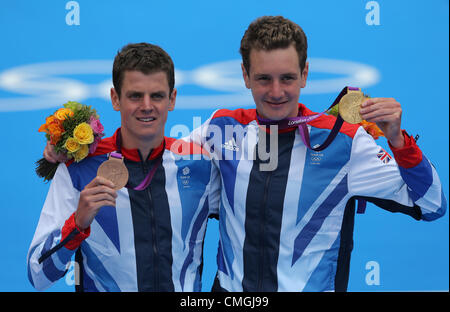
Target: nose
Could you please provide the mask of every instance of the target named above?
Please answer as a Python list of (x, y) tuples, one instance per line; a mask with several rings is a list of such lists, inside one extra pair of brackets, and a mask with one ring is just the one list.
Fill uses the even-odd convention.
[(281, 83), (276, 79), (275, 78), (272, 82), (271, 87), (270, 85), (269, 96), (274, 100), (278, 100), (284, 97), (284, 92)]
[(150, 96), (151, 95), (145, 94), (143, 98), (142, 104), (140, 108), (144, 111), (150, 111), (153, 109), (153, 105)]

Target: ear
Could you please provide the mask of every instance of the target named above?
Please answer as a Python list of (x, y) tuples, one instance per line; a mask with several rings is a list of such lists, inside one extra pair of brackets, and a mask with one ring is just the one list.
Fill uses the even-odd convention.
[(250, 83), (249, 72), (248, 74), (243, 64), (242, 62), (241, 65), (242, 73), (246, 88), (248, 89), (252, 88), (250, 87)]
[(301, 88), (304, 88), (306, 85), (307, 79), (309, 68), (309, 62), (307, 62), (306, 61), (305, 66), (301, 75), (302, 77), (302, 81)]
[(168, 111), (173, 111), (175, 107), (176, 98), (177, 92), (178, 91), (174, 88), (172, 91), (171, 96), (170, 94), (169, 105)]
[(111, 100), (113, 108), (116, 111), (120, 111), (120, 105), (119, 96), (114, 88), (111, 88), (110, 93)]

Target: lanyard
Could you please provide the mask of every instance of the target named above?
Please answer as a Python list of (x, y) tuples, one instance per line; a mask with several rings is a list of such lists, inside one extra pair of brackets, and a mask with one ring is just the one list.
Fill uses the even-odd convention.
[(286, 118), (279, 121), (269, 120), (271, 119), (265, 119), (258, 116), (256, 117), (261, 125), (277, 125), (279, 129), (283, 129), (295, 127), (298, 127), (302, 140), (307, 147), (315, 151), (320, 151), (324, 149), (329, 146), (339, 132), (339, 131), (342, 126), (343, 120), (339, 114), (332, 129), (330, 133), (324, 142), (319, 146), (313, 148), (310, 144), (310, 139), (309, 132), (307, 128), (307, 123), (323, 115), (330, 109), (334, 106), (338, 104), (342, 97), (350, 90), (359, 90), (359, 88), (349, 87), (345, 87), (339, 94), (335, 100), (327, 110), (321, 113), (309, 116), (299, 116), (290, 118)]
[[(147, 175), (139, 185), (133, 188), (127, 183), (125, 187), (131, 189), (140, 191), (146, 189), (150, 184), (157, 169), (158, 168), (162, 161), (162, 155), (164, 151), (164, 147), (163, 150), (157, 158), (154, 163)], [(112, 152), (110, 153), (110, 157), (118, 158), (121, 159), (123, 158), (121, 152), (122, 141), (120, 129), (119, 129), (117, 134), (116, 137), (116, 146), (117, 150), (116, 152)], [(164, 144), (165, 146), (165, 142), (164, 140)]]

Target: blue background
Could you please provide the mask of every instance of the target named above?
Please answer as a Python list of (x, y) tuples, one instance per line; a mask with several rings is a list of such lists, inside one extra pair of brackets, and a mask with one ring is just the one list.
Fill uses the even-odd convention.
[[(329, 1), (145, 1), (79, 0), (80, 25), (67, 25), (65, 16), (73, 10), (65, 8), (68, 1), (1, 1), (0, 6), (0, 37), (2, 41), (0, 64), (0, 94), (1, 174), (0, 237), (1, 241), (0, 274), (0, 291), (35, 291), (27, 280), (26, 257), (49, 185), (44, 183), (34, 173), (34, 162), (41, 157), (46, 138), (36, 131), (47, 116), (67, 100), (78, 100), (97, 108), (109, 137), (120, 123), (120, 115), (113, 111), (107, 93), (70, 99), (53, 95), (36, 85), (27, 91), (24, 83), (7, 80), (9, 70), (21, 66), (41, 63), (91, 60), (106, 61), (106, 70), (59, 73), (52, 77), (66, 78), (92, 86), (110, 80), (113, 57), (121, 47), (130, 42), (150, 42), (160, 45), (172, 56), (177, 70), (178, 106), (169, 115), (166, 131), (167, 136), (174, 125), (185, 125), (192, 131), (192, 116), (200, 116), (203, 122), (218, 107), (252, 106), (248, 94), (242, 96), (243, 83), (228, 90), (208, 88), (189, 76), (201, 67), (215, 63), (235, 60), (234, 81), (239, 81), (238, 68), (240, 40), (249, 23), (261, 15), (283, 15), (299, 24), (308, 36), (310, 65), (309, 83), (340, 77), (340, 73), (315, 70), (314, 60), (327, 59), (361, 63), (376, 69), (376, 78), (363, 89), (372, 96), (395, 97), (403, 106), (403, 126), (411, 135), (420, 134), (419, 145), (438, 170), (448, 200), (449, 66), (448, 16), (449, 2), (444, 0), (416, 1), (378, 1), (380, 25), (368, 25), (365, 18), (373, 9), (366, 9), (367, 0)], [(418, 222), (405, 215), (392, 214), (369, 204), (366, 213), (355, 217), (354, 250), (352, 254), (349, 291), (449, 291), (449, 231), (448, 214), (433, 223)], [(217, 221), (211, 220), (208, 225), (205, 247), (203, 289), (209, 291), (216, 269)], [(307, 88), (299, 99), (316, 112), (327, 108), (340, 90), (322, 88), (310, 93)], [(220, 100), (202, 108), (191, 105), (209, 96), (237, 94), (241, 100), (230, 102)], [(370, 260), (379, 264), (379, 285), (368, 285), (366, 278), (372, 271), (365, 266)], [(63, 278), (48, 291), (72, 291), (74, 287)], [(386, 148), (385, 138), (380, 138), (377, 142)], [(182, 96), (196, 96), (191, 102)], [(34, 82), (45, 81), (45, 77)]]

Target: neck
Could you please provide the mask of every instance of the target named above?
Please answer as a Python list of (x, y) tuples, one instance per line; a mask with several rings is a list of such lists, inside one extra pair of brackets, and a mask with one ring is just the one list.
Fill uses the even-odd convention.
[(150, 152), (161, 145), (163, 141), (163, 137), (159, 139), (152, 142), (152, 144), (143, 144), (137, 147), (141, 155), (144, 160), (148, 159)]
[(123, 148), (128, 149), (137, 149), (140, 153), (143, 159), (147, 159), (151, 151), (161, 145), (164, 139), (164, 134), (154, 137), (150, 139), (141, 140), (134, 137), (130, 137), (127, 132), (122, 130), (121, 133), (121, 144)]

